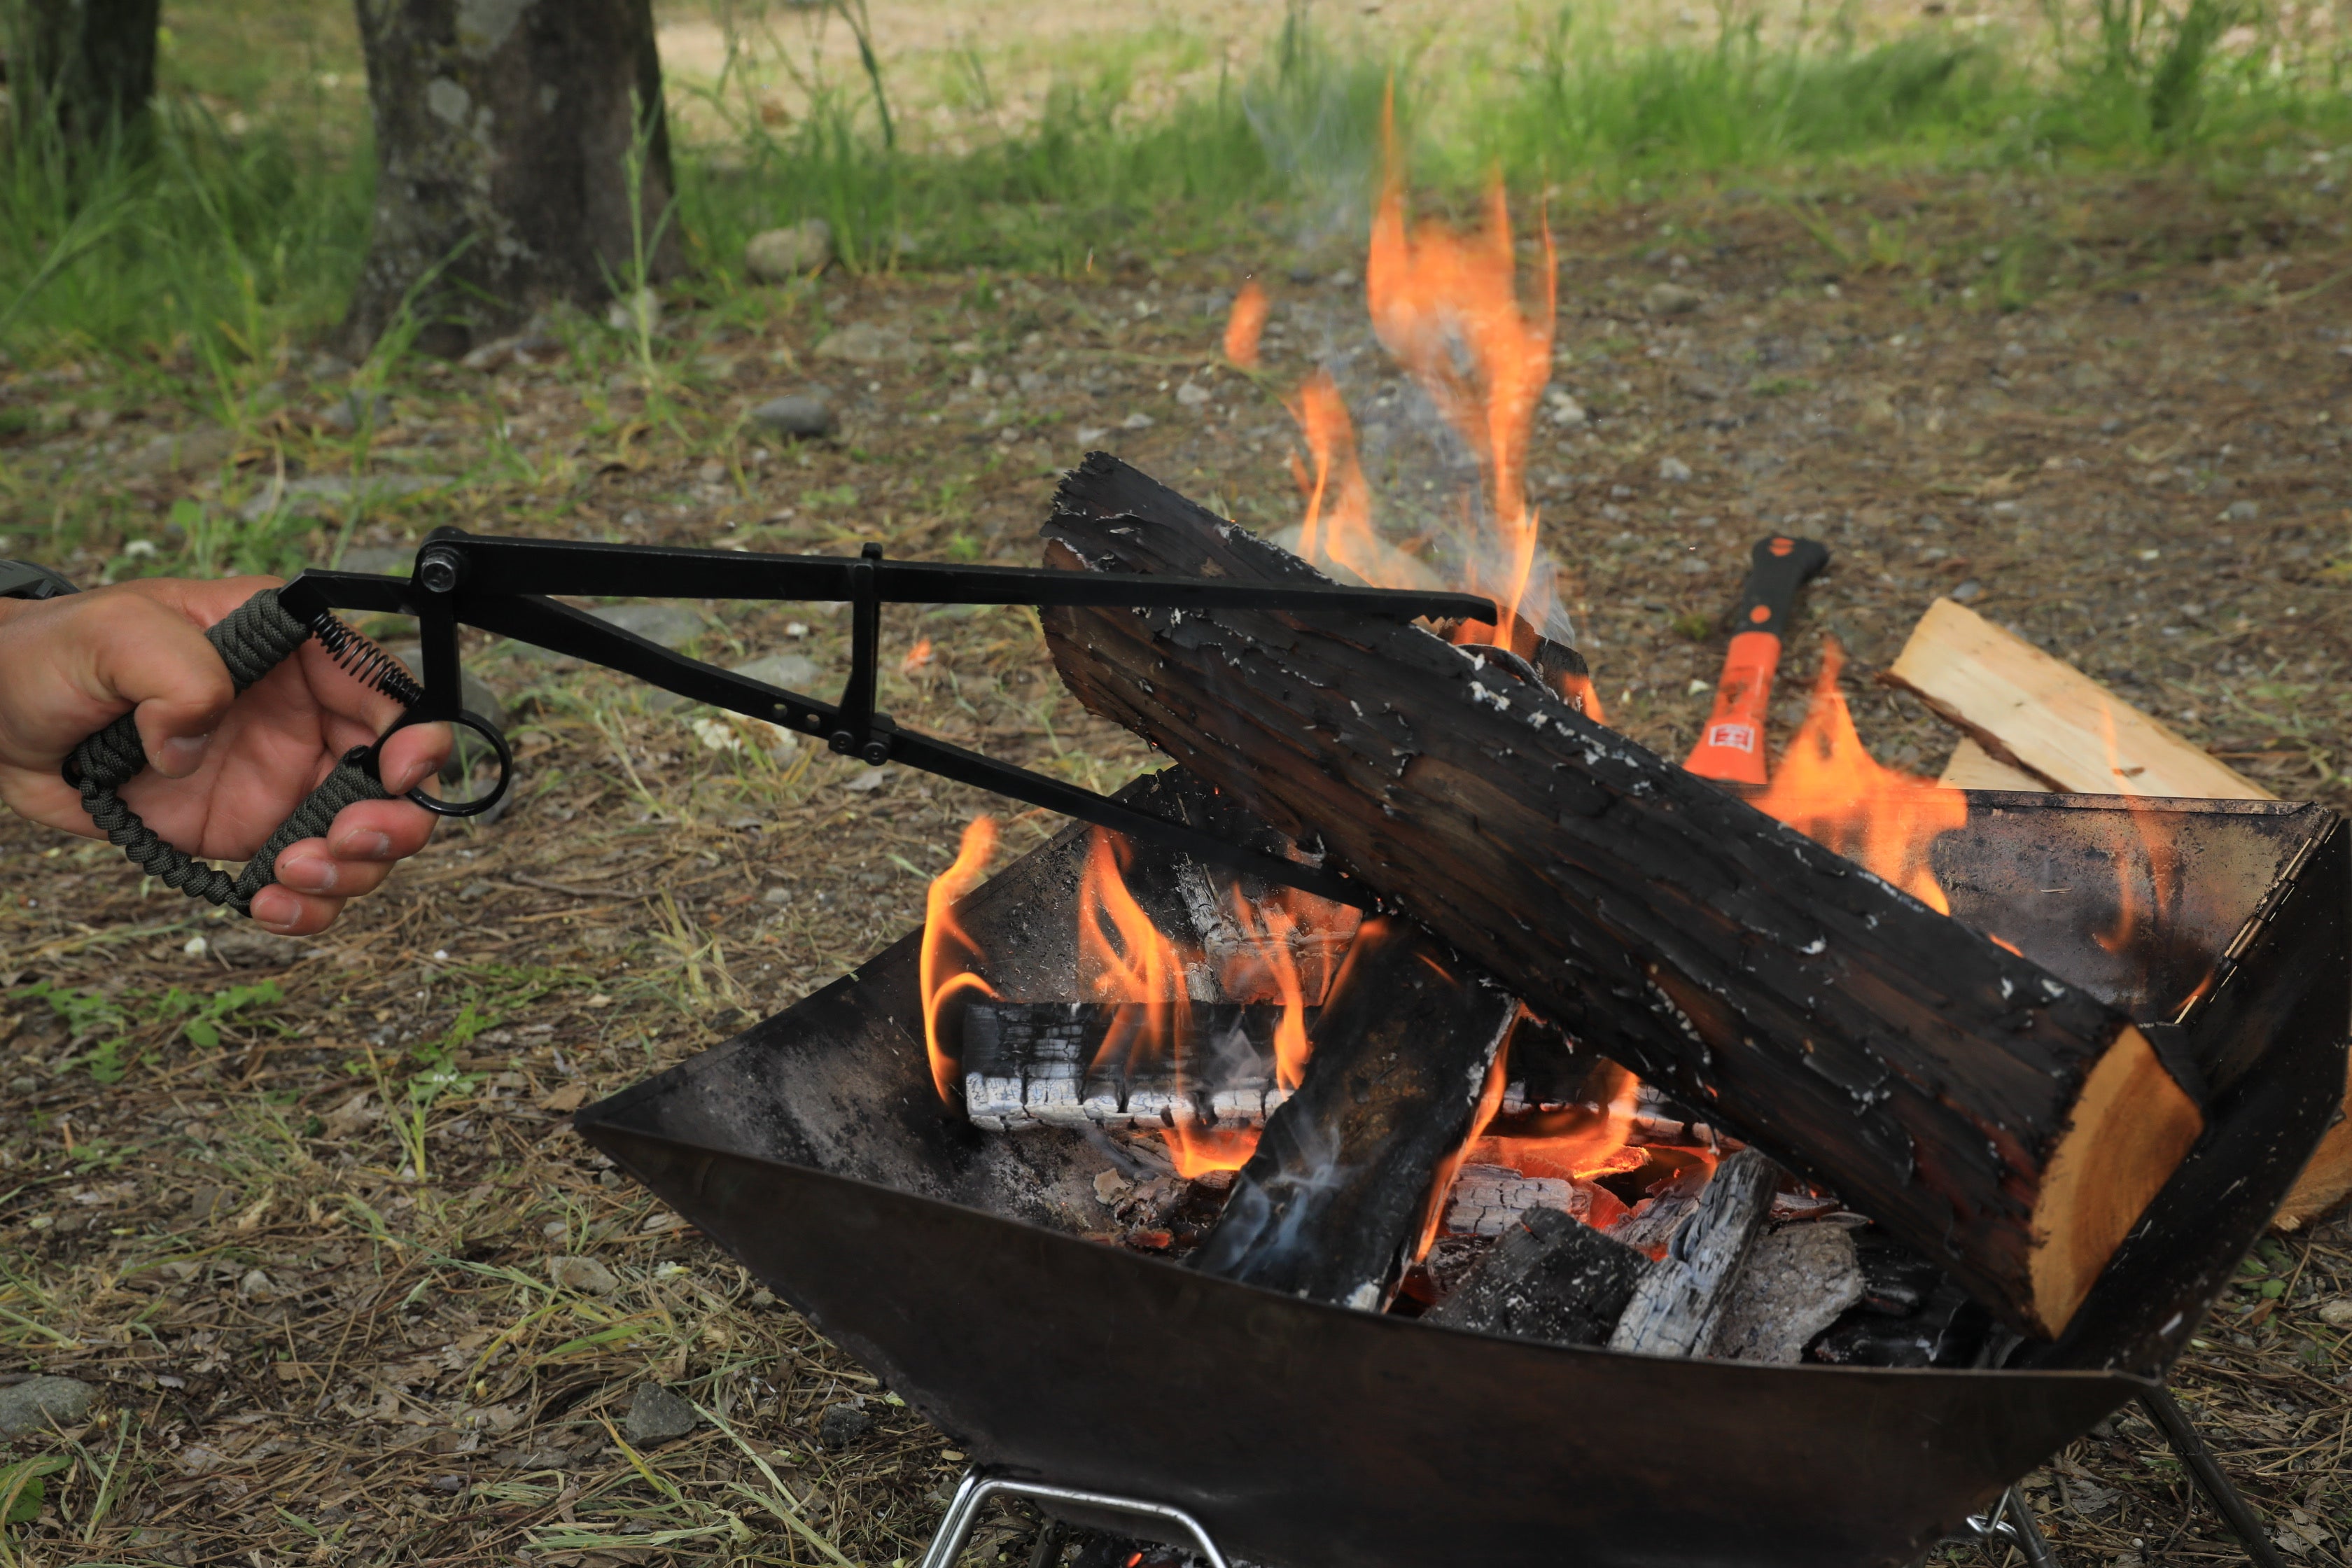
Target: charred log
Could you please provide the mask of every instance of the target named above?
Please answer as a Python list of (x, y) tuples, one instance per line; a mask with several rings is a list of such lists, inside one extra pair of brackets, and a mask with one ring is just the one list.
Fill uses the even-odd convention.
[[(1063, 678), (1093, 710), (1131, 728), (1374, 888), (1578, 1040), (1656, 1081), (1851, 1201), (1950, 1271), (2021, 1331), (2045, 1336), (2064, 1327), (2116, 1246), (2200, 1134), (2203, 1119), (2137, 1029), (2110, 1007), (1587, 718), (1557, 694), (1409, 625), (1266, 613), (1065, 610), (1046, 617)], [(1048, 528), (1050, 560), (1070, 566), (1313, 582), (1313, 570), (1116, 461), (1096, 454), (1066, 481)]]
[(1687, 1356), (1703, 1352), (1713, 1343), (1738, 1280), (1767, 1218), (1780, 1173), (1770, 1161), (1755, 1150), (1746, 1150), (1723, 1162), (1707, 1183), (1696, 1211), (1674, 1235), (1664, 1255), (1646, 1271), (1609, 1341), (1612, 1349), (1653, 1355)]
[(1456, 961), (1406, 921), (1366, 921), (1309, 1037), (1312, 1050), (1298, 1089), (1270, 1116), (1255, 1151), (1241, 1170), (1218, 1226), (1192, 1261), (1202, 1271), (1321, 1300), (1376, 1310), (1386, 1304), (1428, 1230), (1462, 1146), (1517, 1006), (1516, 999), (1464, 973)]
[[(1177, 1010), (1146, 1004), (1024, 1003), (975, 1000), (964, 1010), (962, 1061), (967, 1111), (975, 1124), (997, 1131), (1033, 1126), (1258, 1128), (1287, 1095), (1276, 1083), (1274, 1037), (1283, 1011), (1279, 1006), (1192, 1003), (1181, 1009), (1182, 1034), (1164, 1049), (1141, 1048)], [(1309, 1028), (1318, 1010), (1306, 1009)]]
[(1864, 1282), (1851, 1234), (1843, 1225), (1814, 1222), (1788, 1226), (1759, 1237), (1731, 1289), (1707, 1352), (1717, 1358), (1794, 1364), (1801, 1360), (1805, 1347), (1861, 1299)]
[(1555, 1209), (1538, 1206), (1507, 1229), (1486, 1258), (1441, 1303), (1424, 1314), (1433, 1323), (1567, 1344), (1598, 1344), (1607, 1341), (1643, 1277), (1648, 1261), (1639, 1253)]

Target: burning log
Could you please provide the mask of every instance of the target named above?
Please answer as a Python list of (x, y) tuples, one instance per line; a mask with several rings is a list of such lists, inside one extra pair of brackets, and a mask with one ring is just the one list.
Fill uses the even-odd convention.
[(1506, 1230), (1493, 1250), (1425, 1317), (1449, 1326), (1568, 1344), (1597, 1344), (1606, 1342), (1635, 1293), (1648, 1263), (1642, 1254), (1554, 1208), (1536, 1206)]
[(1864, 1279), (1852, 1235), (1843, 1224), (1815, 1222), (1790, 1225), (1763, 1236), (1755, 1245), (1725, 1304), (1707, 1352), (1718, 1358), (1794, 1364), (1801, 1359), (1805, 1347), (1863, 1298)]
[[(1187, 1008), (1187, 1032), (1168, 1053), (1130, 1053), (1120, 1044), (1147, 1037), (1155, 1005), (1134, 1003), (1012, 1003), (980, 999), (966, 1005), (961, 1058), (966, 1109), (974, 1124), (994, 1131), (1040, 1126), (1171, 1129), (1182, 1125), (1228, 1130), (1259, 1127), (1289, 1093), (1277, 1085), (1276, 1037), (1285, 1010), (1278, 1005), (1192, 1003)], [(1318, 1009), (1303, 1010), (1310, 1030)]]
[(1489, 1090), (1495, 1057), (1519, 1010), (1516, 1000), (1471, 974), (1412, 925), (1391, 920), (1364, 921), (1310, 1035), (1312, 1051), (1297, 1089), (1269, 1118), (1255, 1152), (1241, 1168), (1219, 1223), (1192, 1261), (1205, 1272), (1307, 1298), (1370, 1310), (1382, 1309), (1431, 1230), (1458, 1153)]
[(1696, 1211), (1673, 1236), (1663, 1257), (1646, 1271), (1608, 1341), (1612, 1349), (1652, 1355), (1689, 1356), (1709, 1349), (1731, 1300), (1734, 1286), (1766, 1221), (1780, 1173), (1766, 1156), (1748, 1149), (1724, 1161), (1707, 1183)]
[[(1055, 610), (1045, 626), (1063, 678), (1094, 711), (1128, 726), (1380, 891), (1586, 1047), (1616, 1058), (1828, 1186), (1950, 1270), (2016, 1329), (2046, 1337), (2065, 1326), (2116, 1247), (2201, 1132), (2202, 1113), (2123, 1016), (1838, 856), (1597, 724), (1550, 690), (1412, 626), (1267, 613)], [(1311, 568), (1099, 453), (1067, 478), (1047, 530), (1058, 564), (1265, 580), (1314, 580)]]

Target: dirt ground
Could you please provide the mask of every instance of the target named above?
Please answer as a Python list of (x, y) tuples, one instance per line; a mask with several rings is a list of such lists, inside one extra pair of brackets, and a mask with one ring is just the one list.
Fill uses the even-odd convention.
[[(564, 1117), (824, 984), (906, 930), (973, 811), (1008, 816), (1007, 857), (1055, 825), (897, 767), (875, 773), (526, 651), (479, 647), (468, 658), (512, 716), (520, 797), (494, 826), (453, 829), (324, 937), (290, 942), (235, 928), (138, 880), (104, 847), (0, 822), (0, 1381), (63, 1373), (99, 1386), (95, 1411), (6, 1451), (59, 1462), (9, 1550), (39, 1563), (896, 1563), (918, 1557), (962, 1458), (945, 1437), (571, 1136)], [(1953, 738), (1916, 706), (1869, 684), (1935, 594), (1955, 590), (2280, 792), (2342, 805), (2352, 519), (2339, 464), (2352, 340), (2341, 333), (2352, 249), (2325, 168), (2292, 169), (2257, 190), (2172, 184), (1888, 184), (1845, 205), (1727, 192), (1661, 207), (1562, 214), (1558, 381), (1591, 418), (1541, 426), (1530, 468), (1573, 614), (1613, 722), (1672, 757), (1696, 734), (1748, 542), (1764, 528), (1804, 530), (1837, 553), (1808, 595), (1775, 723), (1792, 726), (1824, 631), (1844, 641), (1861, 730), (1881, 759), (1933, 773)], [(416, 370), (369, 439), (337, 428), (338, 366), (289, 360), (278, 410), (232, 431), (85, 375), (5, 382), (9, 520), (92, 519), (61, 563), (85, 578), (140, 565), (132, 545), (270, 493), (320, 509), (282, 525), (300, 550), (381, 566), (433, 527), (838, 552), (877, 538), (895, 553), (1025, 563), (1057, 470), (1102, 446), (1268, 531), (1297, 519), (1282, 394), (1318, 358), (1336, 363), (1392, 515), (1432, 504), (1428, 412), (1369, 344), (1356, 255), (1269, 240), (1263, 252), (1160, 270), (1125, 263), (1072, 280), (919, 275), (673, 304), (650, 382), (601, 327), (561, 322), (540, 363)], [(2352, 1521), (2342, 1456), (2352, 1424), (2352, 1232), (2336, 1222), (2263, 1245), (2175, 1384), (2298, 1562), (2341, 1563)], [(902, 721), (1105, 789), (1149, 761), (1059, 690), (1024, 612), (901, 613), (883, 699)], [(2236, 1559), (2151, 1427), (2122, 1416), (2027, 1482), (2063, 1561), (2128, 1567)], [(799, 653), (819, 693), (840, 677), (846, 626), (828, 606), (708, 605), (667, 634), (720, 662)], [(1220, 368), (1214, 353), (1231, 289), (1255, 271), (1276, 296), (1261, 376)], [(747, 411), (816, 381), (842, 411), (832, 437), (796, 442), (761, 432)], [(686, 1436), (627, 1443), (631, 1404), (650, 1382), (702, 1407)], [(300, 484), (353, 466), (422, 484), (367, 506)], [(971, 1561), (1026, 1560), (1028, 1524), (1003, 1514)], [(880, 328), (883, 358), (835, 358), (818, 345), (853, 323)], [(819, 1423), (858, 1404), (872, 1426), (829, 1448)]]

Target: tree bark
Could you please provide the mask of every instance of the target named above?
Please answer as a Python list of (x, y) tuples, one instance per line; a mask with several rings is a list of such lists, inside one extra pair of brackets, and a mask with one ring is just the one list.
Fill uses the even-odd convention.
[[(2091, 996), (1582, 715), (1545, 689), (1405, 624), (1273, 613), (1054, 610), (1045, 624), (1062, 676), (1091, 710), (1137, 731), (1301, 844), (1319, 847), (1582, 1044), (1614, 1058), (1834, 1190), (1919, 1251), (1945, 1260), (1973, 1293), (2022, 1332), (2045, 1337), (2063, 1329), (2116, 1247), (2201, 1131), (2202, 1116), (2131, 1023)], [(1319, 580), (1309, 567), (1099, 453), (1066, 479), (1046, 531), (1063, 565), (1268, 580)]]
[(155, 56), (161, 0), (0, 0), (8, 27), (5, 76), (21, 135), (37, 134), (37, 121), (45, 116), (69, 145), (87, 148), (142, 121), (155, 88)]
[(514, 328), (539, 308), (562, 300), (588, 306), (672, 273), (677, 266), (677, 224), (667, 218), (675, 192), (650, 0), (355, 0), (370, 82), (378, 175), (371, 247), (341, 333), (349, 353), (363, 354), (407, 307), (420, 324), (418, 347), (446, 356)]

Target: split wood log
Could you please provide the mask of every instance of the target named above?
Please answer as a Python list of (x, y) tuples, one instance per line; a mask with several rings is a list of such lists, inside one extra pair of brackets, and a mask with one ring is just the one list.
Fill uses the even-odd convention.
[[(967, 1113), (975, 1125), (999, 1131), (1036, 1126), (1240, 1129), (1259, 1127), (1287, 1095), (1276, 1083), (1275, 1038), (1283, 1009), (1275, 1005), (1187, 1002), (1179, 1007), (1132, 1003), (1016, 1003), (976, 998), (964, 1008), (962, 1058)], [(1151, 1045), (1156, 1030), (1175, 1032), (1171, 1041)], [(1318, 1010), (1304, 1010), (1310, 1029)]]
[(2277, 798), (2152, 717), (2136, 709), (2072, 666), (1949, 599), (1937, 599), (1915, 627), (1903, 651), (1880, 679), (1918, 695), (1934, 711), (1972, 737), (1993, 760), (2033, 774), (2053, 789), (2080, 793), (2193, 798)]
[(1695, 1213), (1710, 1181), (1710, 1167), (1695, 1163), (1661, 1184), (1609, 1229), (1615, 1238), (1648, 1256), (1658, 1257)]
[(1731, 1288), (1706, 1353), (1715, 1358), (1782, 1363), (1798, 1363), (1806, 1345), (1864, 1297), (1864, 1281), (1850, 1230), (1832, 1221), (1785, 1226), (1759, 1238)]
[[(1939, 1258), (2021, 1332), (2047, 1336), (2064, 1327), (2120, 1240), (2200, 1133), (2203, 1118), (2131, 1024), (2102, 1003), (1582, 715), (1558, 696), (1409, 625), (1314, 615), (1103, 609), (1049, 612), (1046, 629), (1062, 676), (1090, 709), (1135, 731), (1370, 886), (1514, 989), (1567, 1035), (1671, 1089)], [(1313, 569), (1100, 453), (1066, 478), (1047, 528), (1050, 561), (1066, 566), (1312, 582)]]
[[(1915, 627), (1899, 658), (1881, 679), (1914, 692), (1965, 734), (1939, 781), (1954, 787), (1986, 789), (2053, 789), (2085, 794), (2269, 800), (2277, 797), (2071, 666), (1948, 599), (1937, 599)], [(2294, 1230), (2352, 1195), (2352, 1086), (2347, 1086), (2344, 1119), (2327, 1131), (2273, 1223)]]
[(1633, 1299), (1649, 1264), (1643, 1255), (1555, 1209), (1538, 1206), (1505, 1231), (1492, 1251), (1425, 1318), (1448, 1326), (1559, 1343), (1589, 1345), (1605, 1342)]
[(1312, 1050), (1297, 1089), (1270, 1115), (1255, 1151), (1239, 1172), (1220, 1221), (1191, 1262), (1205, 1272), (1324, 1301), (1376, 1310), (1384, 1308), (1433, 1226), (1486, 1089), (1496, 1056), (1519, 1009), (1516, 999), (1495, 988), (1407, 921), (1370, 919), (1363, 923), (1309, 1036)]
[(1666, 1253), (1645, 1271), (1609, 1340), (1611, 1349), (1651, 1355), (1691, 1356), (1712, 1345), (1736, 1283), (1768, 1217), (1780, 1173), (1764, 1154), (1748, 1149), (1722, 1162), (1707, 1183), (1697, 1207), (1667, 1244)]

